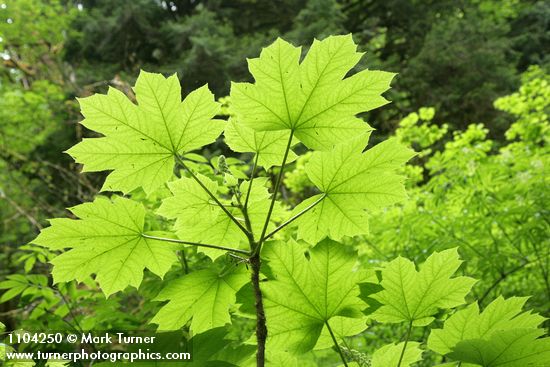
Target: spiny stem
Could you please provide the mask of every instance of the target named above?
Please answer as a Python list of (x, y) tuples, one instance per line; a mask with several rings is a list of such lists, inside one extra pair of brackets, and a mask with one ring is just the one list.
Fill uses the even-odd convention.
[(263, 297), (260, 285), (261, 260), (258, 252), (250, 258), (251, 270), (251, 280), (254, 290), (256, 317), (256, 328), (257, 350), (256, 357), (257, 367), (264, 367), (265, 363), (265, 349), (268, 332), (266, 324), (266, 319), (263, 302)]
[(244, 206), (244, 210), (246, 211), (248, 207), (248, 204), (251, 190), (254, 178), (256, 173), (258, 162), (259, 157), (259, 153), (256, 153), (256, 154), (252, 171), (246, 196)]
[(275, 185), (273, 194), (270, 206), (261, 234), (260, 238), (256, 246), (253, 251), (252, 255), (259, 254), (262, 245), (265, 240), (265, 236), (270, 220), (277, 196), (287, 160), (291, 145), (294, 131), (290, 131), (289, 137), (280, 169)]
[(203, 247), (216, 249), (248, 255), (250, 255), (250, 252), (245, 250), (240, 249), (236, 249), (222, 246), (206, 244), (187, 241), (176, 239), (160, 237), (148, 235), (142, 233), (141, 236), (145, 238), (162, 241), (182, 244), (191, 245), (199, 247)]
[(314, 202), (295, 215), (290, 218), (275, 229), (271, 232), (265, 236), (264, 240), (265, 240), (271, 237), (279, 231), (306, 213), (322, 201), (326, 196), (326, 194), (324, 194)]
[(413, 321), (410, 321), (405, 339), (405, 340), (400, 356), (397, 367), (400, 367), (403, 359), (411, 332), (412, 328)]
[(345, 367), (348, 367), (347, 361), (346, 360), (334, 334), (327, 320), (326, 322), (325, 320), (325, 324), (328, 330), (336, 348), (337, 349), (343, 363)]
[(218, 199), (204, 184), (192, 171), (179, 156), (175, 156), (178, 162), (186, 171), (188, 171), (191, 176), (201, 187), (214, 201), (225, 213), (238, 227), (247, 237), (247, 238), (251, 236), (251, 234), (227, 209)]

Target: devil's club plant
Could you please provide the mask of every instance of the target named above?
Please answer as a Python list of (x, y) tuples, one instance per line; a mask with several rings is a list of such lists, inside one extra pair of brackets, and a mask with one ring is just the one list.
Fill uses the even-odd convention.
[[(146, 219), (150, 214), (141, 203), (115, 193), (69, 209), (78, 219), (54, 219), (34, 243), (63, 252), (52, 261), (54, 282), (86, 281), (92, 274), (107, 297), (130, 286), (140, 287), (145, 269), (161, 277), (179, 263), (178, 257), (195, 250), (209, 258), (209, 266), (194, 270), (185, 261), (185, 274), (169, 281), (154, 300), (167, 302), (151, 321), (164, 331), (189, 327), (197, 344), (203, 335), (219, 335), (219, 328), (231, 322), (238, 292), (248, 292), (253, 300), (256, 329), (256, 365), (281, 363), (281, 354), (299, 355), (317, 348), (335, 347), (346, 367), (352, 359), (361, 366), (361, 353), (342, 346), (343, 338), (365, 331), (367, 318), (381, 322), (408, 324), (407, 338), (401, 343), (387, 345), (371, 356), (373, 366), (407, 365), (421, 359), (420, 343), (409, 341), (413, 327), (429, 325), (440, 310), (461, 306), (474, 282), (468, 277), (453, 277), (461, 263), (455, 249), (433, 254), (418, 272), (413, 263), (400, 257), (381, 269), (377, 277), (358, 266), (356, 254), (337, 241), (367, 232), (369, 212), (405, 199), (404, 180), (397, 172), (414, 153), (392, 138), (366, 150), (371, 128), (357, 115), (388, 103), (381, 94), (388, 89), (394, 74), (381, 71), (352, 71), (362, 56), (349, 35), (315, 41), (301, 61), (302, 50), (280, 39), (262, 51), (259, 58), (248, 60), (255, 83), (232, 83), (229, 121), (218, 120), (219, 106), (206, 85), (192, 92), (182, 101), (178, 77), (141, 72), (134, 88), (136, 103), (116, 89), (80, 100), (84, 125), (104, 137), (85, 139), (67, 152), (88, 171), (110, 171), (101, 190), (131, 195), (141, 189), (149, 196), (167, 186), (170, 191), (154, 214), (174, 221), (172, 233), (149, 231)], [(305, 169), (318, 193), (291, 209), (281, 198), (286, 167), (306, 150), (314, 151)], [(477, 346), (459, 339), (452, 331), (462, 320), (458, 313), (430, 337), (428, 346), (457, 360), (471, 362), (476, 358), (468, 356)], [(251, 169), (239, 169), (220, 156), (215, 170), (208, 160), (192, 153), (215, 141), (223, 133), (225, 144), (237, 153), (251, 153)], [(523, 337), (536, 338), (538, 319), (531, 322)], [(373, 293), (360, 292), (360, 285), (374, 283), (381, 292)], [(484, 318), (473, 305), (463, 311)], [(475, 330), (462, 337), (482, 340)], [(446, 334), (453, 334), (452, 344), (445, 342)], [(224, 359), (210, 352), (208, 358)]]

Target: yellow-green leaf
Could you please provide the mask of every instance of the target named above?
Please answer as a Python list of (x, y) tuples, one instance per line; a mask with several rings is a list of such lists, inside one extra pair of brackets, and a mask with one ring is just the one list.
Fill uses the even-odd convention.
[(172, 244), (143, 237), (145, 210), (141, 204), (131, 200), (116, 196), (112, 200), (99, 196), (94, 201), (71, 208), (72, 213), (81, 219), (75, 220), (66, 218), (50, 220), (51, 226), (42, 230), (40, 234), (33, 242), (53, 250), (70, 249), (51, 260), (54, 267), (52, 273), (56, 283), (74, 280), (83, 281), (93, 274), (106, 296), (125, 289), (128, 285), (138, 288), (143, 278), (143, 272), (145, 268), (162, 277), (177, 259), (175, 248)]
[(389, 102), (380, 95), (388, 89), (394, 74), (380, 71), (364, 70), (348, 77), (344, 77), (357, 63), (362, 56), (357, 50), (351, 35), (329, 37), (321, 41), (315, 40), (304, 60), (300, 63), (301, 49), (279, 38), (271, 45), (263, 49), (259, 58), (249, 59), (249, 69), (256, 83), (233, 83), (231, 90), (232, 110), (239, 122), (258, 131), (273, 131), (282, 130), (293, 131), (294, 136), (308, 147), (314, 149), (327, 150), (338, 144), (371, 130), (368, 124), (355, 115), (381, 106)]
[(181, 155), (213, 142), (220, 134), (224, 126), (222, 121), (212, 119), (218, 112), (219, 106), (206, 86), (200, 88), (190, 93), (182, 103), (179, 80), (175, 74), (167, 78), (161, 75), (142, 71), (134, 88), (138, 105), (134, 104), (120, 91), (110, 88), (107, 95), (96, 94), (79, 100), (84, 117), (83, 125), (104, 135), (100, 138), (86, 139), (67, 151), (79, 163), (84, 165), (83, 171), (99, 171), (112, 170), (102, 187), (102, 191), (120, 191), (127, 193), (141, 186), (148, 194), (173, 177), (174, 155)]
[(407, 259), (400, 257), (390, 262), (383, 268), (381, 285), (384, 289), (370, 297), (383, 304), (370, 316), (378, 321), (391, 323), (410, 322), (414, 325), (427, 325), (433, 321), (433, 315), (437, 313), (439, 309), (452, 308), (465, 303), (465, 298), (476, 281), (471, 278), (463, 276), (453, 277), (462, 262), (460, 259), (456, 248), (434, 253), (422, 264), (418, 272), (414, 263)]

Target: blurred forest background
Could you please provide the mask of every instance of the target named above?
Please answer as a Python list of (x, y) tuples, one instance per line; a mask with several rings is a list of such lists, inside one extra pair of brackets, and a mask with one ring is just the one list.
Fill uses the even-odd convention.
[[(357, 67), (399, 72), (387, 96), (392, 103), (363, 117), (376, 129), (372, 144), (394, 134), (420, 153), (408, 167), (410, 201), (372, 216), (370, 235), (352, 242), (368, 266), (401, 254), (421, 262), (431, 251), (458, 246), (467, 263), (462, 271), (481, 280), (474, 290), (483, 305), (500, 295), (531, 295), (529, 306), (550, 317), (550, 204), (548, 160), (550, 93), (550, 1), (507, 0), (214, 0), (210, 1), (192, 0), (0, 0), (0, 283), (0, 319), (10, 329), (27, 325), (54, 330), (69, 326), (103, 329), (144, 325), (159, 305), (142, 304), (139, 292), (154, 292), (154, 276), (139, 289), (105, 299), (92, 281), (83, 288), (72, 284), (51, 286), (48, 251), (28, 244), (51, 217), (66, 217), (65, 208), (90, 200), (99, 191), (102, 173), (79, 174), (80, 167), (62, 152), (92, 133), (81, 127), (77, 98), (116, 87), (132, 97), (131, 87), (140, 69), (167, 74), (178, 73), (185, 93), (206, 83), (219, 99), (229, 94), (230, 82), (250, 80), (245, 58), (258, 56), (261, 49), (279, 36), (305, 48), (316, 38), (351, 33), (366, 56)], [(293, 164), (285, 182), (285, 198), (290, 206), (300, 201), (310, 188), (302, 167), (307, 157)], [(383, 344), (379, 333), (368, 331), (358, 343)], [(207, 149), (206, 155), (225, 153), (220, 141)], [(142, 198), (147, 205), (155, 206), (155, 198)], [(388, 341), (400, 331), (387, 331)]]

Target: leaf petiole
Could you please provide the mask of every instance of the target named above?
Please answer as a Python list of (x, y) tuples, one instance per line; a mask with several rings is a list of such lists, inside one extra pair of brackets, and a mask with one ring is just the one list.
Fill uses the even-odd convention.
[(314, 202), (295, 215), (290, 218), (275, 229), (271, 232), (265, 236), (264, 240), (265, 240), (271, 237), (288, 225), (306, 213), (322, 201), (326, 196), (326, 194), (324, 194)]
[(326, 319), (325, 324), (333, 341), (335, 346), (338, 351), (342, 361), (345, 367), (348, 367), (348, 365), (344, 355), (331, 328), (327, 320)]
[(401, 352), (397, 367), (400, 367), (403, 359), (410, 336), (412, 329), (413, 321), (411, 320), (409, 324), (403, 347)]
[(236, 249), (222, 246), (207, 244), (193, 242), (176, 239), (160, 237), (148, 235), (142, 233), (141, 236), (145, 238), (161, 241), (176, 243), (196, 246), (199, 247), (203, 247), (216, 249), (243, 254), (250, 255), (250, 252), (245, 250), (240, 249)]
[(268, 227), (275, 203), (284, 171), (284, 170), (292, 142), (294, 132), (295, 131), (291, 130), (280, 169), (275, 185), (273, 194), (271, 202), (262, 231), (260, 238), (252, 252), (252, 256), (258, 254), (265, 239), (265, 235)]
[(259, 155), (259, 153), (256, 153), (253, 168), (251, 174), (249, 183), (246, 196), (245, 202), (243, 207), (245, 211), (247, 210), (248, 206), (249, 199), (252, 186), (256, 172), (258, 163)]

